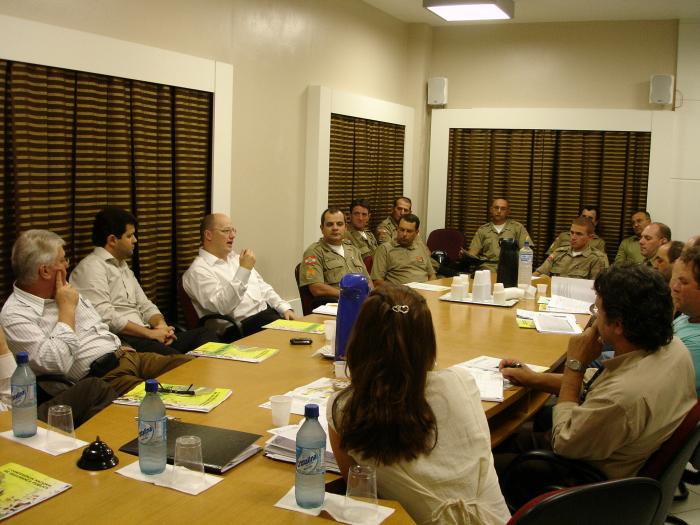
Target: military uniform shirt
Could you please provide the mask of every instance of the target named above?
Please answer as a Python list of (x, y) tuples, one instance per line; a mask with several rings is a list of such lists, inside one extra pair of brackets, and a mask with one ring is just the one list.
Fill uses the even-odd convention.
[(477, 231), (472, 240), (469, 248), (469, 252), (493, 262), (487, 262), (482, 264), (482, 268), (496, 271), (500, 254), (499, 238), (512, 238), (517, 241), (519, 248), (523, 248), (525, 240), (528, 240), (532, 249), (533, 244), (525, 227), (521, 223), (507, 218), (500, 233), (499, 234), (492, 222), (487, 223), (481, 226)]
[(398, 226), (398, 223), (395, 222), (391, 216), (389, 216), (377, 226), (376, 233), (377, 233), (376, 238), (379, 244), (381, 244), (395, 239)]
[(359, 273), (369, 277), (361, 256), (359, 250), (346, 240), (343, 241), (344, 257), (335, 252), (324, 240), (320, 240), (310, 245), (304, 253), (299, 276), (300, 286), (305, 286), (316, 283), (323, 283), (338, 288), (341, 278), (348, 273)]
[(400, 246), (396, 240), (380, 245), (374, 255), (371, 275), (372, 279), (381, 279), (397, 284), (406, 284), (412, 282), (424, 282), (430, 279), (435, 275), (430, 258), (421, 244), (415, 242), (408, 248)]
[[(377, 241), (374, 235), (368, 231), (361, 232), (355, 229), (351, 226), (348, 226), (345, 239), (351, 242), (360, 252), (362, 258), (373, 255), (377, 247)], [(363, 236), (362, 233), (366, 235), (366, 240)]]
[[(569, 231), (564, 231), (559, 235), (545, 253), (549, 255), (559, 248), (566, 247), (568, 248), (571, 244), (571, 235)], [(594, 233), (592, 238), (589, 243), (590, 247), (599, 251), (605, 254), (605, 241)]]
[(536, 271), (542, 275), (546, 275), (586, 279), (593, 279), (604, 269), (608, 267), (607, 255), (597, 250), (593, 249), (589, 245), (581, 252), (574, 257), (571, 247), (565, 248), (560, 248), (554, 251)]
[(614, 263), (629, 262), (639, 263), (644, 262), (644, 258), (641, 254), (640, 250), (639, 239), (635, 236), (631, 236), (622, 240), (615, 258)]

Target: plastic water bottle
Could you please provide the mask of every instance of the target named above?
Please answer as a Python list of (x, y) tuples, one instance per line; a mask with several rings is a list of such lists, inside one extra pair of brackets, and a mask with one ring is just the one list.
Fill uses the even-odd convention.
[(16, 356), (17, 367), (11, 377), (12, 419), (13, 434), (17, 437), (29, 437), (35, 435), (37, 431), (37, 405), (36, 378), (28, 364), (28, 354), (25, 352), (18, 352)]
[(304, 508), (312, 508), (319, 507), (323, 504), (325, 495), (325, 457), (326, 435), (318, 420), (319, 408), (317, 404), (306, 404), (305, 409), (305, 421), (297, 433), (296, 440), (296, 462), (295, 495), (297, 504)]
[(519, 252), (518, 277), (518, 285), (524, 284), (531, 285), (533, 261), (534, 256), (533, 251), (529, 246), (529, 241), (525, 240), (523, 248), (522, 247)]
[(145, 386), (146, 394), (139, 407), (138, 416), (138, 450), (139, 464), (141, 472), (149, 475), (161, 473), (165, 470), (166, 462), (166, 451), (167, 441), (165, 407), (158, 394), (158, 382), (152, 379), (148, 379)]

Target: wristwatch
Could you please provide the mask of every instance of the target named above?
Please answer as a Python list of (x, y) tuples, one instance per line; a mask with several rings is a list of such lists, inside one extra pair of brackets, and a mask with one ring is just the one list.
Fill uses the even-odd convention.
[(576, 359), (572, 358), (568, 358), (566, 361), (565, 365), (570, 369), (577, 372), (581, 372), (585, 368), (584, 364), (580, 361)]

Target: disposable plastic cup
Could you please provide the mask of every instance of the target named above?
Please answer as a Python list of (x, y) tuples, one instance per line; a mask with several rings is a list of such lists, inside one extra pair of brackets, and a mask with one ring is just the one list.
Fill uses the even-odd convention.
[(330, 346), (332, 350), (335, 350), (335, 342), (336, 324), (336, 320), (328, 320), (324, 322), (324, 331), (326, 344)]
[(349, 377), (348, 375), (347, 364), (345, 360), (334, 361), (334, 367), (335, 377), (340, 379)]
[(172, 484), (176, 487), (186, 489), (200, 489), (205, 482), (205, 475), (202, 457), (202, 448), (201, 439), (197, 436), (181, 436), (176, 439), (175, 446), (174, 465), (172, 475)]
[(46, 442), (47, 448), (52, 450), (71, 449), (75, 446), (75, 436), (72, 409), (69, 405), (54, 405), (48, 409)]
[(537, 290), (538, 296), (546, 296), (547, 292), (547, 289), (548, 285), (546, 284), (537, 284)]
[(292, 397), (281, 395), (275, 395), (270, 397), (270, 400), (272, 412), (272, 423), (275, 427), (279, 427), (288, 425), (289, 421), (292, 402)]
[(376, 478), (376, 471), (373, 466), (365, 465), (353, 465), (348, 472), (347, 486), (343, 516), (349, 523), (377, 523), (378, 508)]

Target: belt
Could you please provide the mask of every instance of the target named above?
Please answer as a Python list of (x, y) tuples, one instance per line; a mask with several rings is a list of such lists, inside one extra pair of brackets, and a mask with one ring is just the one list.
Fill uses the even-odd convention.
[(89, 375), (96, 377), (102, 377), (119, 365), (119, 361), (121, 357), (126, 351), (122, 346), (116, 350), (103, 355), (95, 359), (89, 366)]

